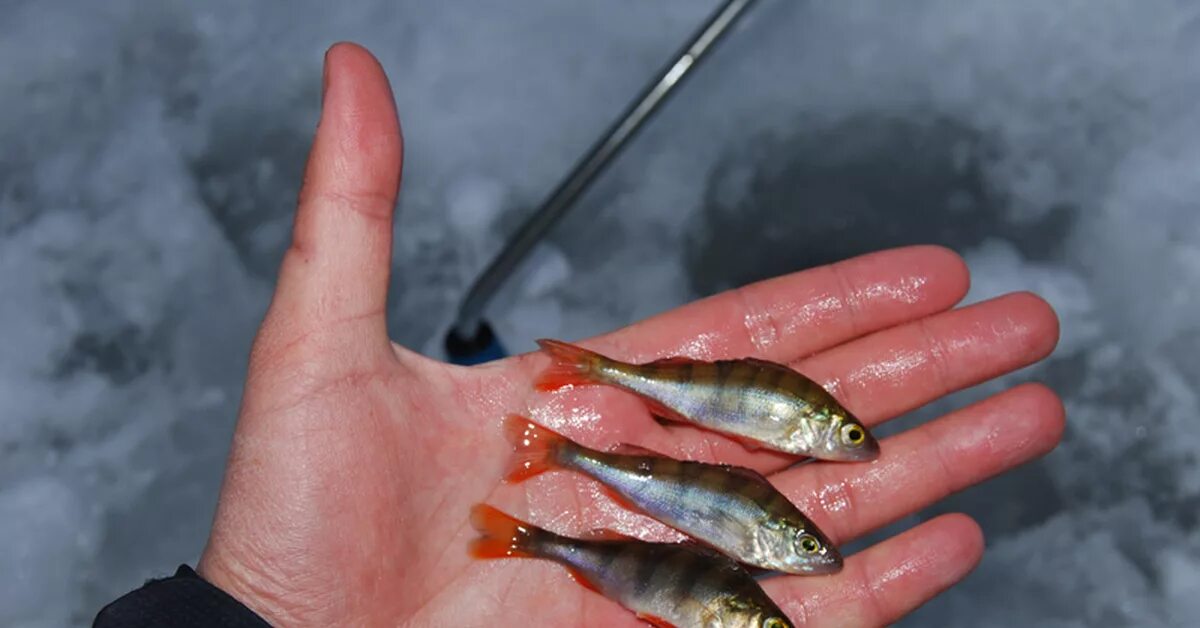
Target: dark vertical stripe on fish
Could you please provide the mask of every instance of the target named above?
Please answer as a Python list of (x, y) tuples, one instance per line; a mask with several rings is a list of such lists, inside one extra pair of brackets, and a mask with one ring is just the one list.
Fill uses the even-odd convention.
[(770, 491), (768, 496), (763, 500), (763, 507), (768, 513), (779, 514), (790, 511), (795, 506), (786, 497), (777, 491)]
[(656, 362), (651, 362), (639, 367), (640, 375), (647, 380), (661, 380), (663, 369), (662, 365)]
[(716, 363), (717, 379), (717, 383), (720, 387), (724, 387), (728, 385), (730, 379), (734, 374), (736, 363), (729, 361), (720, 361)]
[(741, 381), (743, 377), (743, 372), (738, 362), (728, 361), (722, 363), (725, 369), (725, 375), (722, 382), (722, 389), (735, 389), (740, 388)]
[(769, 404), (769, 400), (780, 395), (788, 396), (785, 381), (786, 373), (780, 369), (760, 367), (763, 372), (760, 391), (762, 395), (762, 399)]
[[(609, 572), (615, 580), (621, 580), (637, 575), (646, 562), (655, 562), (646, 560), (646, 552), (641, 551), (643, 546), (637, 543), (621, 543), (614, 546), (615, 551), (613, 559), (610, 563)], [(642, 580), (635, 580), (635, 589), (641, 592)]]
[(703, 568), (707, 563), (695, 551), (679, 552), (681, 558), (666, 561), (668, 565), (679, 561), (677, 567), (672, 569), (679, 574), (674, 584), (679, 594), (676, 599), (676, 610), (680, 604), (685, 603), (696, 597), (694, 593), (697, 584), (710, 570)]
[(738, 490), (736, 474), (722, 467), (706, 467), (704, 470), (707, 482), (714, 492), (721, 495), (727, 495)]
[(759, 366), (754, 366), (754, 375), (750, 382), (750, 388), (760, 390), (764, 388), (768, 385), (771, 369), (766, 369)]
[(730, 566), (725, 568), (710, 570), (708, 576), (703, 584), (713, 590), (731, 593), (742, 599), (749, 597), (752, 590), (745, 580), (750, 576), (740, 569)]
[[(700, 490), (700, 486), (694, 482), (675, 483), (678, 488), (677, 498), (679, 504), (694, 504), (698, 498), (696, 493)], [(694, 475), (691, 471), (690, 466), (681, 461), (674, 460), (670, 460), (671, 472), (673, 477), (690, 476)]]
[(763, 391), (769, 390), (767, 386), (770, 376), (770, 370), (755, 366), (747, 368), (752, 371), (752, 375), (748, 380), (745, 388), (738, 397), (735, 406), (732, 411), (741, 416), (760, 416), (765, 408)]
[(634, 574), (634, 590), (640, 597), (654, 591), (656, 587), (653, 580), (661, 561), (655, 560), (653, 556), (648, 554), (641, 555), (637, 561), (637, 568)]
[(759, 420), (759, 417), (743, 412), (743, 406), (747, 397), (744, 389), (740, 386), (728, 386), (721, 389), (720, 394), (720, 408), (722, 416), (728, 417), (738, 417), (749, 418), (754, 421)]
[(605, 551), (601, 552), (602, 556), (597, 565), (603, 570), (607, 572), (610, 571), (613, 564), (620, 554), (621, 550), (621, 546), (615, 545), (605, 547)]
[(696, 377), (696, 363), (693, 361), (687, 361), (679, 366), (679, 381), (685, 383), (691, 383), (692, 377)]
[[(678, 463), (675, 459), (665, 458), (649, 458), (645, 461), (649, 463), (649, 474), (655, 478), (660, 480), (667, 477), (674, 477)], [(638, 475), (645, 475), (642, 470), (643, 466), (639, 463)]]
[(699, 415), (707, 415), (718, 397), (723, 377), (721, 363), (706, 363), (697, 366), (693, 373), (693, 380), (690, 386), (691, 390), (686, 395), (694, 399), (694, 412)]
[(614, 582), (618, 581), (626, 576), (617, 560), (627, 544), (621, 543), (607, 543), (603, 545), (593, 545), (599, 557), (596, 561), (596, 571), (603, 582)]
[(793, 375), (782, 369), (771, 369), (775, 374), (773, 381), (773, 390), (777, 393), (791, 397), (795, 396), (796, 392), (802, 392), (804, 388), (796, 379)]
[(772, 368), (763, 368), (769, 374), (764, 383), (764, 389), (776, 393), (786, 392), (788, 388), (787, 382), (788, 374), (785, 370)]
[[(729, 470), (713, 470), (718, 477), (714, 478), (713, 483), (716, 494), (720, 496), (717, 501), (717, 507), (723, 512), (739, 506), (738, 502), (742, 500), (742, 488), (745, 482), (740, 475)], [(731, 514), (728, 515), (734, 520), (739, 519)]]
[(669, 458), (658, 458), (658, 476), (660, 479), (664, 477), (679, 477), (683, 474), (684, 462)]
[(698, 364), (693, 375), (694, 383), (709, 386), (716, 384), (718, 382), (720, 370), (719, 363), (709, 363)]
[(762, 503), (766, 500), (774, 495), (775, 493), (771, 486), (765, 485), (761, 482), (751, 480), (747, 478), (742, 478), (745, 480), (740, 492), (743, 496), (751, 500), (756, 503)]
[[(715, 480), (712, 476), (712, 469), (703, 466), (689, 465), (686, 469), (686, 473), (693, 481), (688, 483), (686, 490), (688, 497), (693, 500), (687, 503), (698, 504), (707, 504), (710, 500), (709, 496), (713, 491)], [(697, 493), (702, 493), (702, 495), (697, 495)]]
[(738, 362), (738, 368), (740, 372), (740, 376), (738, 383), (743, 390), (749, 388), (762, 369), (754, 365), (749, 364), (742, 362)]

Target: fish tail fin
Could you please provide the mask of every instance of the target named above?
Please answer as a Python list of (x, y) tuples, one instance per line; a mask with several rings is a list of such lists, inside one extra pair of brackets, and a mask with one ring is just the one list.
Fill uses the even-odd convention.
[(511, 413), (505, 419), (503, 428), (505, 436), (514, 449), (514, 455), (506, 472), (506, 481), (517, 483), (559, 467), (558, 455), (561, 450), (570, 445), (570, 440), (548, 429), (537, 425), (526, 417)]
[(470, 521), (474, 529), (481, 535), (471, 542), (469, 548), (470, 554), (476, 558), (486, 559), (499, 558), (527, 558), (536, 557), (535, 547), (536, 536), (540, 529), (506, 514), (491, 506), (484, 504), (476, 504), (471, 510)]
[(595, 383), (594, 369), (608, 359), (599, 354), (565, 342), (549, 339), (540, 339), (536, 341), (542, 349), (555, 360), (534, 382), (535, 389), (545, 391), (554, 390), (569, 385), (583, 385)]

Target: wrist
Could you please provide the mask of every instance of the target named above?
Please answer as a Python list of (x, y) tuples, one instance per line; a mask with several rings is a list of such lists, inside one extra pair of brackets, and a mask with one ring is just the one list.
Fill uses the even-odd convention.
[(266, 619), (225, 591), (200, 576), (187, 565), (181, 565), (173, 575), (151, 580), (107, 605), (98, 612), (93, 622), (94, 628), (136, 628), (156, 626), (172, 626), (178, 628), (199, 628), (217, 625), (229, 628), (270, 628)]
[(270, 579), (265, 577), (256, 570), (249, 569), (239, 560), (227, 560), (219, 549), (215, 550), (210, 546), (204, 552), (196, 568), (198, 576), (227, 594), (273, 625), (291, 625), (290, 613), (286, 611), (283, 597), (271, 583)]

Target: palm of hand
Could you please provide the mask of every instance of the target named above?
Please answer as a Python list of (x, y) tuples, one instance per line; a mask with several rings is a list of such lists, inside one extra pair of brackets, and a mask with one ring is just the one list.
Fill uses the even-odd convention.
[[(662, 426), (631, 396), (611, 389), (583, 388), (550, 394), (533, 392), (531, 380), (549, 360), (533, 353), (466, 370), (424, 359), (388, 342), (383, 318), (394, 197), (401, 149), (386, 80), (365, 51), (344, 45), (331, 52), (325, 109), (297, 218), (295, 242), (284, 263), (275, 299), (257, 339), (221, 502), (199, 572), (264, 615), (286, 625), (638, 625), (631, 613), (574, 583), (560, 566), (536, 560), (477, 561), (467, 555), (469, 507), (483, 501), (565, 535), (602, 527), (639, 531), (644, 538), (676, 538), (666, 528), (615, 507), (589, 481), (561, 471), (513, 487), (500, 482), (510, 450), (498, 427), (505, 413), (518, 412), (593, 447), (633, 443), (674, 456), (751, 466), (765, 473), (840, 545), (1051, 449), (1062, 431), (1062, 410), (1052, 392), (1025, 385), (884, 441), (882, 458), (867, 464), (818, 463), (790, 469), (787, 456), (748, 449), (724, 437), (684, 426)], [(1058, 334), (1053, 313), (1036, 297), (1015, 295), (948, 312), (967, 290), (962, 262), (945, 250), (923, 247), (876, 254), (754, 285), (673, 311), (586, 344), (619, 358), (640, 361), (686, 353), (705, 358), (752, 356), (789, 363), (828, 386), (870, 426), (956, 390), (1034, 362), (1050, 352)], [(837, 576), (770, 578), (763, 586), (798, 625), (879, 625), (895, 620), (964, 576), (980, 558), (979, 529), (965, 516), (943, 516), (852, 556)]]

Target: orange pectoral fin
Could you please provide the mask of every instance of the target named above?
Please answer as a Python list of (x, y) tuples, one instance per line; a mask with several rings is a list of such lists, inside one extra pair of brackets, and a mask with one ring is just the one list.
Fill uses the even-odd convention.
[(666, 406), (657, 400), (647, 397), (641, 397), (642, 401), (647, 407), (649, 412), (655, 417), (662, 420), (678, 423), (689, 424), (693, 424), (690, 420), (676, 411)]
[(638, 613), (637, 616), (640, 619), (657, 628), (677, 628), (675, 625), (661, 618), (651, 615)]
[(768, 449), (763, 443), (745, 436), (726, 434), (729, 437), (740, 444), (746, 449), (751, 452), (756, 452), (760, 450)]
[(606, 485), (601, 485), (602, 491), (606, 494), (616, 503), (620, 506), (626, 509), (641, 514), (642, 510), (632, 503), (624, 496), (619, 493), (614, 489)]

